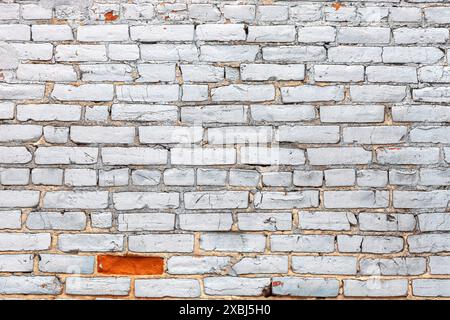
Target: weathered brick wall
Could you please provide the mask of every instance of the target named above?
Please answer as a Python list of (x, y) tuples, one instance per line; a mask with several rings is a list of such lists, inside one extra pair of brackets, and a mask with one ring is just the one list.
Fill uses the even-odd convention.
[(321, 1), (262, 1), (52, 0), (33, 1), (1, 0), (0, 13), (0, 297), (89, 298), (98, 296), (124, 298), (167, 297), (209, 298), (238, 296), (323, 297), (450, 297), (450, 215), (448, 211), (450, 176), (450, 86), (449, 47), (450, 5), (447, 0)]

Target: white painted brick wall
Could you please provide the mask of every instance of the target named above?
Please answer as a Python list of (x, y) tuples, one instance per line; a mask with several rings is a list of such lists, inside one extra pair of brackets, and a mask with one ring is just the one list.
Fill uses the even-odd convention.
[[(82, 6), (58, 5), (58, 1), (12, 0), (0, 4), (0, 298), (75, 298), (80, 297), (157, 298), (222, 298), (274, 296), (343, 298), (366, 297), (403, 298), (450, 297), (450, 214), (450, 166), (450, 67), (450, 7), (447, 1), (432, 0), (340, 1), (186, 1), (91, 0)], [(116, 259), (112, 267), (104, 259)], [(142, 262), (126, 262), (137, 257)]]

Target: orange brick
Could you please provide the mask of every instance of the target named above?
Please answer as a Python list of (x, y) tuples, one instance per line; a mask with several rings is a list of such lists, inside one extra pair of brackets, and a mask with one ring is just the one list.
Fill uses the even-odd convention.
[(112, 274), (135, 275), (161, 275), (164, 271), (164, 259), (159, 257), (148, 257), (126, 256), (101, 255), (97, 257), (98, 272), (104, 274)]

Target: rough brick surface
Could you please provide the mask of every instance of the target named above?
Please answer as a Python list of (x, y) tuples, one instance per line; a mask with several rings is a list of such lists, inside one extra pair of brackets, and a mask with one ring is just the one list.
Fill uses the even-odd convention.
[(450, 128), (450, 5), (448, 0), (289, 0), (98, 0), (78, 1), (56, 0), (7, 0), (0, 3), (0, 298), (51, 299), (114, 297), (122, 299), (168, 298), (326, 298), (385, 297), (414, 299), (450, 297)]

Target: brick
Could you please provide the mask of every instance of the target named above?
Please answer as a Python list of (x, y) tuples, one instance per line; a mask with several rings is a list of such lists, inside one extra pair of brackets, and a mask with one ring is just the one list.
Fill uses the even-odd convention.
[(37, 99), (42, 99), (44, 96), (44, 85), (40, 85), (36, 84), (36, 85), (5, 84), (1, 83), (0, 86), (0, 99), (9, 100), (14, 100)]
[(266, 237), (261, 234), (227, 233), (229, 234), (217, 233), (205, 233), (200, 236), (200, 248), (205, 251), (232, 252), (263, 252), (265, 248), (266, 241)]
[(32, 41), (64, 41), (73, 40), (73, 33), (71, 27), (67, 25), (34, 25), (31, 27), (32, 37)]
[(450, 117), (450, 113), (448, 108), (441, 106), (419, 105), (412, 106), (396, 106), (392, 107), (392, 120), (400, 122), (436, 122), (447, 121)]
[(256, 19), (259, 21), (273, 22), (278, 21), (283, 21), (288, 19), (288, 13), (289, 15), (288, 9), (290, 9), (286, 6), (280, 5), (266, 5), (262, 6), (258, 6), (257, 8), (256, 15)]
[(167, 266), (168, 273), (173, 274), (193, 274), (214, 273), (218, 273), (225, 269), (229, 264), (229, 258), (227, 257), (205, 256), (201, 257), (179, 256), (174, 256), (168, 259)]
[(309, 278), (283, 277), (274, 277), (272, 280), (272, 293), (277, 296), (282, 296), (321, 297), (337, 297), (339, 290), (339, 281), (335, 279)]
[(26, 105), (17, 105), (17, 119), (20, 121), (26, 121), (30, 120), (39, 121), (76, 121), (80, 120), (81, 114), (81, 107), (78, 105), (47, 104), (36, 105), (34, 104), (28, 104)]
[(98, 148), (80, 147), (39, 147), (35, 153), (35, 162), (38, 164), (92, 164), (97, 162), (98, 152)]
[(19, 210), (14, 210), (10, 211), (0, 211), (0, 229), (21, 229), (22, 224), (21, 215), (21, 211)]
[(83, 42), (111, 41), (127, 41), (129, 38), (129, 30), (128, 25), (86, 25), (77, 27), (77, 40)]
[(328, 49), (328, 58), (331, 62), (342, 63), (372, 63), (381, 62), (382, 58), (383, 48), (377, 47), (365, 47), (343, 46), (336, 46)]
[(408, 287), (408, 281), (403, 279), (386, 280), (384, 279), (374, 279), (372, 280), (344, 280), (344, 295), (352, 297), (398, 297), (407, 295)]
[(382, 53), (384, 63), (415, 63), (432, 64), (438, 62), (445, 54), (439, 49), (435, 47), (405, 47), (395, 46), (393, 47), (387, 47), (383, 48), (383, 55)]
[(141, 44), (140, 49), (141, 59), (145, 61), (184, 61), (193, 62), (199, 60), (199, 55), (198, 50), (196, 46), (192, 44)]
[(117, 223), (119, 231), (163, 231), (174, 230), (175, 220), (175, 215), (167, 213), (128, 213), (126, 214), (119, 214), (118, 217), (118, 223)]
[(204, 279), (204, 286), (206, 295), (219, 296), (229, 295), (234, 296), (258, 296), (262, 295), (263, 289), (270, 285), (270, 278), (261, 278), (217, 277), (208, 277)]
[(255, 195), (254, 200), (254, 204), (255, 208), (264, 209), (284, 209), (303, 208), (318, 207), (319, 203), (318, 195), (318, 191), (314, 190), (307, 191), (291, 192), (284, 193), (280, 192), (271, 192), (265, 191), (259, 192)]
[(0, 255), (0, 272), (32, 272), (33, 268), (33, 255), (29, 254), (11, 254), (7, 255)]
[(175, 165), (219, 165), (232, 164), (236, 163), (236, 150), (233, 148), (218, 148), (220, 147), (202, 148), (198, 147), (192, 148), (185, 148), (177, 147), (170, 150), (171, 154), (171, 163)]
[(35, 207), (38, 205), (40, 193), (39, 191), (25, 190), (0, 190), (0, 207), (15, 207), (22, 208), (31, 207)]
[(429, 259), (430, 274), (434, 274), (438, 275), (440, 274), (444, 275), (449, 274), (449, 267), (450, 261), (448, 256), (430, 256)]
[(30, 251), (49, 250), (51, 243), (51, 235), (48, 233), (0, 233), (0, 239), (2, 240), (0, 243), (0, 251)]
[(390, 39), (390, 29), (381, 27), (342, 27), (338, 29), (337, 36), (337, 43), (354, 44), (385, 44), (389, 43)]
[(278, 26), (248, 26), (248, 32), (247, 41), (250, 42), (291, 42), (295, 41), (296, 35), (296, 30), (294, 26), (284, 26), (280, 25)]
[(372, 158), (371, 152), (365, 150), (365, 149), (357, 147), (343, 147), (339, 148), (308, 148), (307, 153), (310, 164), (315, 165), (324, 165), (347, 164), (367, 164), (371, 162)]
[(211, 95), (212, 101), (220, 102), (243, 101), (250, 101), (254, 102), (269, 101), (275, 99), (275, 88), (271, 85), (254, 85), (234, 84), (232, 85), (215, 88), (211, 90)]
[(387, 275), (385, 276), (412, 275), (419, 275), (425, 273), (426, 269), (426, 258), (407, 258), (399, 257), (401, 258), (383, 259), (362, 259), (360, 262), (360, 271), (362, 275), (376, 276)]
[(119, 210), (148, 209), (177, 208), (179, 205), (179, 194), (176, 192), (119, 192), (113, 194), (113, 199), (114, 207)]
[(133, 80), (132, 73), (132, 69), (129, 65), (115, 64), (97, 64), (93, 65), (80, 65), (81, 80), (86, 81), (129, 81)]
[(261, 274), (284, 273), (288, 272), (288, 256), (269, 255), (265, 255), (254, 258), (245, 257), (232, 266), (233, 271), (239, 275), (244, 274)]
[(82, 212), (67, 212), (63, 213), (55, 212), (31, 212), (27, 218), (26, 225), (28, 229), (33, 230), (35, 229), (40, 230), (81, 230), (85, 229), (86, 225), (86, 215)]
[(30, 41), (31, 35), (31, 33), (30, 26), (26, 25), (16, 24), (0, 24), (0, 40), (3, 41)]
[(446, 208), (448, 200), (448, 196), (445, 190), (423, 191), (399, 191), (395, 190), (393, 194), (393, 206), (396, 208)]
[(184, 194), (184, 200), (186, 209), (226, 209), (247, 208), (248, 204), (248, 192), (230, 191), (215, 192), (211, 191), (212, 192), (188, 192)]
[(445, 24), (450, 23), (449, 17), (448, 15), (450, 12), (449, 8), (443, 7), (431, 7), (427, 8), (424, 8), (424, 11), (425, 19), (428, 23)]
[(131, 39), (135, 41), (146, 42), (156, 42), (160, 41), (164, 42), (169, 41), (194, 41), (194, 25), (150, 25), (148, 26), (134, 26), (130, 27), (130, 31)]
[(392, 214), (370, 213), (360, 213), (358, 216), (359, 226), (360, 230), (365, 231), (387, 231), (400, 232), (413, 231), (416, 226), (416, 221), (414, 216), (409, 214)]
[(160, 298), (167, 297), (190, 298), (194, 298), (200, 296), (200, 285), (197, 279), (137, 279), (135, 285), (135, 293), (136, 297), (149, 297)]
[(130, 104), (113, 104), (111, 111), (111, 120), (136, 121), (141, 121), (164, 122), (171, 123), (177, 121), (177, 107), (168, 105), (152, 105)]
[(110, 147), (112, 148), (102, 148), (102, 160), (104, 164), (109, 165), (138, 165), (161, 164), (165, 164), (167, 161), (167, 151), (162, 149), (150, 148), (134, 147), (130, 148)]
[(351, 230), (352, 226), (357, 224), (357, 221), (355, 217), (352, 213), (340, 212), (313, 212), (301, 211), (299, 214), (299, 229), (308, 230), (333, 230), (338, 231)]
[(403, 238), (399, 237), (389, 236), (361, 236), (337, 235), (337, 244), (339, 252), (354, 252), (382, 254), (383, 253), (394, 253), (402, 251), (404, 247), (404, 243)]
[(250, 22), (254, 20), (255, 18), (255, 6), (251, 5), (225, 5), (223, 8), (223, 14), (226, 19), (228, 19), (233, 22)]
[(336, 37), (336, 28), (329, 26), (313, 26), (311, 27), (302, 27), (298, 28), (298, 41), (301, 42), (308, 43), (325, 42), (323, 43), (330, 42), (334, 42)]
[(446, 231), (450, 230), (450, 220), (448, 219), (448, 215), (444, 213), (430, 213), (428, 214), (422, 214), (418, 215), (419, 225), (419, 227), (422, 232), (445, 231)]
[(250, 231), (267, 230), (272, 231), (291, 230), (292, 226), (292, 214), (288, 212), (278, 212), (276, 213), (239, 213), (237, 216), (237, 225), (239, 230), (246, 231)]
[(89, 127), (85, 126), (72, 126), (70, 131), (70, 136), (71, 140), (77, 143), (87, 143), (91, 144), (96, 143), (109, 143), (120, 144), (122, 143), (129, 144), (134, 142), (135, 132), (135, 127), (109, 127), (93, 126)]
[(194, 247), (194, 236), (190, 234), (147, 234), (143, 235), (135, 235), (129, 236), (128, 242), (129, 250), (133, 252), (192, 252)]
[(356, 180), (355, 171), (352, 169), (330, 169), (324, 171), (325, 179), (325, 184), (328, 186), (350, 186), (354, 185)]
[(450, 296), (450, 281), (446, 279), (417, 279), (412, 281), (413, 294), (417, 296), (434, 297), (446, 297)]
[(307, 62), (324, 61), (326, 58), (326, 49), (321, 46), (278, 46), (276, 47), (263, 47), (262, 49), (263, 59), (267, 61), (294, 62), (293, 63), (303, 62)]
[(270, 247), (272, 252), (334, 252), (335, 243), (335, 237), (327, 235), (271, 235), (270, 240)]
[(286, 65), (270, 64), (242, 64), (240, 68), (242, 80), (255, 81), (264, 81), (271, 80), (269, 81), (282, 80), (303, 80), (305, 75), (305, 66), (301, 64), (290, 64)]
[(120, 85), (116, 87), (116, 93), (118, 101), (135, 102), (166, 102), (177, 101), (179, 97), (179, 85)]
[(65, 255), (57, 254), (39, 254), (39, 270), (43, 272), (63, 273), (72, 274), (91, 274), (94, 272), (94, 268), (95, 258), (91, 256)]
[(357, 271), (357, 260), (355, 257), (339, 256), (292, 256), (292, 268), (295, 273), (304, 274), (328, 274), (351, 275), (355, 275)]
[(220, 24), (205, 24), (203, 25), (198, 25), (196, 28), (196, 36), (198, 40), (205, 41), (237, 41), (246, 39), (246, 35), (243, 24), (228, 24), (224, 25)]
[(57, 45), (55, 53), (55, 60), (57, 61), (84, 62), (105, 61), (107, 60), (106, 47), (103, 45)]
[(305, 154), (304, 150), (298, 149), (289, 148), (269, 147), (241, 147), (240, 162), (244, 164), (276, 165), (299, 165), (305, 163)]
[(392, 144), (399, 143), (403, 142), (407, 133), (407, 127), (397, 126), (374, 126), (372, 127), (350, 127), (344, 128), (343, 133), (343, 142), (346, 143), (371, 144)]
[(94, 278), (74, 277), (68, 277), (66, 280), (66, 293), (70, 295), (99, 295), (122, 296), (128, 295), (130, 291), (131, 280), (129, 278), (119, 277), (98, 277)]
[(293, 87), (282, 87), (281, 90), (282, 100), (284, 103), (299, 102), (318, 102), (322, 101), (324, 102), (329, 101), (329, 102), (333, 101), (338, 102), (344, 99), (344, 88), (341, 86), (323, 86), (303, 85), (305, 86)]
[(384, 208), (388, 207), (389, 201), (389, 195), (387, 191), (358, 190), (359, 191), (324, 191), (324, 204), (325, 208)]
[(382, 164), (431, 164), (439, 162), (439, 148), (407, 147), (401, 148), (377, 148), (376, 153), (377, 161)]
[(106, 234), (61, 234), (58, 238), (58, 249), (64, 252), (78, 251), (89, 252), (95, 252), (122, 251), (124, 244), (124, 235)]
[(250, 107), (252, 119), (259, 122), (272, 122), (305, 121), (312, 120), (316, 118), (315, 109), (312, 105), (269, 105), (271, 106), (264, 105), (253, 105)]
[(72, 209), (76, 208), (91, 209), (102, 209), (108, 207), (108, 192), (104, 191), (50, 191), (45, 194), (43, 203), (43, 207), (46, 208)]
[(259, 47), (254, 45), (233, 45), (229, 46), (225, 45), (204, 45), (200, 47), (200, 55), (199, 57), (200, 61), (213, 62), (226, 62), (241, 61), (245, 62), (254, 61), (258, 52), (259, 52)]
[(60, 282), (57, 277), (53, 276), (2, 276), (0, 279), (0, 294), (19, 294), (42, 295), (55, 295), (60, 294), (62, 290), (62, 286)]
[(312, 144), (319, 143), (337, 143), (340, 139), (338, 126), (281, 126), (278, 128), (276, 140), (282, 142), (310, 143)]
[(148, 257), (126, 256), (99, 255), (97, 258), (98, 272), (102, 274), (110, 274), (133, 275), (153, 275), (162, 274), (164, 271), (164, 259), (157, 257)]
[(329, 65), (315, 65), (314, 68), (314, 80), (322, 82), (360, 82), (364, 81), (364, 67), (355, 65), (355, 66)]
[(52, 97), (57, 100), (64, 101), (109, 101), (113, 99), (113, 86), (108, 84), (86, 84), (78, 86), (65, 85), (61, 84), (56, 84), (52, 93)]
[(419, 43), (423, 44), (432, 43), (444, 43), (448, 41), (449, 37), (449, 33), (448, 29), (442, 28), (398, 28), (393, 31), (394, 42), (397, 44), (414, 44)]
[(178, 215), (178, 225), (179, 229), (193, 231), (230, 231), (232, 227), (233, 223), (233, 219), (231, 214), (224, 213), (224, 214), (209, 213), (205, 213), (201, 215), (201, 220), (196, 214), (182, 214)]

